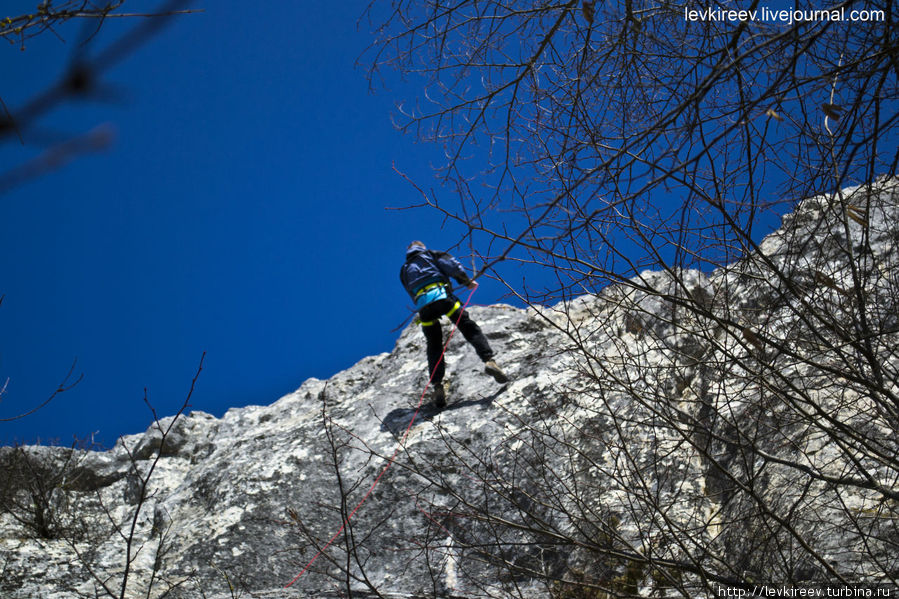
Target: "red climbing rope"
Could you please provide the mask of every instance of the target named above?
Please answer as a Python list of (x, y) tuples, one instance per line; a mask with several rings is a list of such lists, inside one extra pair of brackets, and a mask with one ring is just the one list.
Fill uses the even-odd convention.
[(443, 360), (447, 348), (457, 328), (463, 312), (467, 308), (474, 293), (477, 288), (476, 282), (453, 323), (453, 327), (444, 345), (440, 356), (424, 388), (412, 417), (402, 437), (393, 453), (366, 493), (346, 518), (337, 531), (306, 565), (301, 572), (288, 583), (284, 588), (289, 588), (302, 577), (305, 573), (323, 553), (340, 535), (345, 529), (349, 522), (369, 497), (383, 476), (393, 463), (400, 450), (404, 445), (407, 437), (421, 409), (424, 398), (431, 383), (437, 368)]

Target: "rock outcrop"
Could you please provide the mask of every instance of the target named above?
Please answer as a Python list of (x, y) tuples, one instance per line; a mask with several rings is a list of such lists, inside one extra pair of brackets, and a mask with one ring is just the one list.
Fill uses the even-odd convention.
[[(547, 308), (477, 307), (471, 309), (513, 380), (502, 387), (483, 373), (481, 362), (458, 334), (448, 346), (449, 407), (415, 409), (426, 380), (423, 337), (415, 325), (404, 330), (392, 352), (366, 358), (326, 381), (312, 379), (271, 405), (231, 409), (220, 419), (198, 411), (164, 419), (104, 453), (45, 447), (7, 448), (0, 453), (8, 477), (0, 519), (0, 595), (12, 599), (120, 596), (124, 580), (127, 597), (347, 596), (430, 597), (598, 597), (603, 592), (645, 594), (661, 589), (676, 597), (747, 584), (895, 583), (899, 573), (899, 460), (897, 454), (897, 292), (899, 185), (889, 181), (834, 197), (807, 199), (751, 257), (714, 272), (676, 271), (645, 273), (626, 283)], [(284, 588), (313, 560), (367, 494), (346, 528), (289, 590)]]

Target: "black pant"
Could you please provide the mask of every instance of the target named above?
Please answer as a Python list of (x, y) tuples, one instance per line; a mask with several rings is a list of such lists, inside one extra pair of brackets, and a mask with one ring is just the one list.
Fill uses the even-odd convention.
[[(433, 374), (432, 382), (436, 384), (442, 382), (445, 372), (445, 360), (440, 360), (443, 349), (443, 340), (442, 329), (439, 318), (451, 311), (459, 300), (451, 295), (446, 299), (438, 300), (421, 308), (419, 315), (423, 323), (422, 328), (427, 341), (428, 372)], [(458, 329), (469, 343), (474, 347), (481, 360), (485, 362), (491, 359), (494, 354), (486, 338), (478, 325), (471, 319), (466, 311), (460, 308), (448, 316), (454, 322), (458, 321)]]

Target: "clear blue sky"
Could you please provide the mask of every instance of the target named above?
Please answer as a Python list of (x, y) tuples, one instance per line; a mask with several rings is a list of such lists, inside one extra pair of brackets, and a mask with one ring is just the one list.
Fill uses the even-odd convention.
[[(326, 378), (367, 355), (392, 349), (409, 304), (397, 280), (405, 245), (413, 237), (442, 248), (455, 241), (457, 232), (441, 229), (441, 220), (433, 213), (386, 211), (385, 207), (416, 203), (418, 193), (392, 170), (393, 163), (427, 188), (435, 185), (429, 168), (438, 151), (396, 131), (389, 121), (395, 102), (410, 93), (397, 85), (370, 95), (364, 71), (353, 64), (371, 40), (367, 26), (356, 27), (367, 0), (344, 2), (269, 2), (263, 12), (242, 2), (197, 3), (206, 12), (182, 17), (104, 76), (105, 101), (67, 104), (41, 120), (22, 145), (7, 136), (0, 147), (3, 173), (47, 150), (45, 137), (59, 142), (108, 122), (116, 131), (116, 142), (107, 152), (83, 156), (0, 197), (0, 384), (8, 383), (0, 402), (0, 418), (13, 416), (43, 402), (62, 380), (74, 359), (84, 380), (33, 416), (0, 425), (0, 443), (53, 441), (64, 444), (91, 435), (108, 447), (122, 434), (144, 431), (152, 419), (143, 401), (144, 387), (160, 415), (172, 414), (182, 403), (203, 352), (208, 354), (191, 406), (221, 416), (229, 407), (272, 402), (312, 376)], [(48, 33), (20, 48), (0, 45), (4, 70), (0, 96), (12, 110), (60, 76), (80, 38), (78, 27), (60, 29), (64, 42)], [(97, 41), (100, 47), (136, 23), (110, 20)], [(474, 297), (480, 304), (497, 302), (502, 290), (487, 283)]]

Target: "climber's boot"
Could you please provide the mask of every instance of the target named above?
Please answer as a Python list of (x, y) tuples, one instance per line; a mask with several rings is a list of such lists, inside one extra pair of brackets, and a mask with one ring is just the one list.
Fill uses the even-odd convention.
[(441, 381), (438, 383), (434, 383), (433, 390), (433, 396), (434, 404), (437, 409), (443, 409), (446, 405), (446, 393), (444, 385)]
[(485, 372), (490, 375), (499, 383), (506, 383), (509, 379), (496, 363), (495, 361), (491, 360), (485, 362)]

